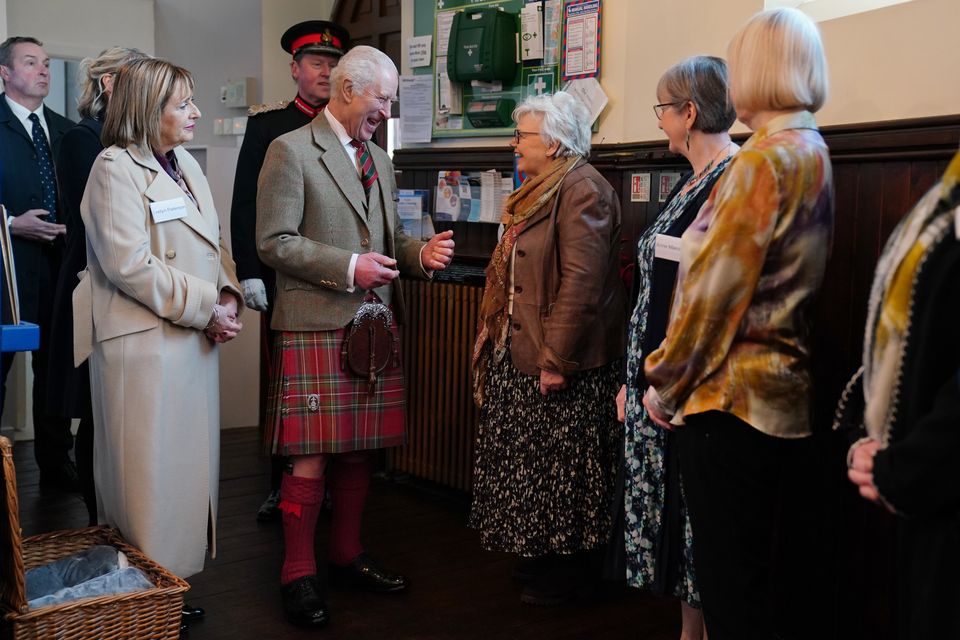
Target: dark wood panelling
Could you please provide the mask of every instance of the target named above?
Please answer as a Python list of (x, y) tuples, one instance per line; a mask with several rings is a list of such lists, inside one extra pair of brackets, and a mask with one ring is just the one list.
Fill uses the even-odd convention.
[(404, 294), (409, 300), (406, 322), (401, 328), (401, 339), (404, 352), (404, 374), (407, 381), (407, 445), (389, 451), (387, 461), (390, 470), (406, 473), (464, 491), (470, 490), (472, 483), (473, 446), (476, 433), (478, 413), (473, 401), (471, 370), (472, 347), (482, 289), (478, 287), (408, 280), (403, 283)]
[[(379, 49), (387, 54), (396, 65), (397, 69), (401, 69), (401, 14), (398, 0), (337, 0), (331, 13), (331, 19), (347, 28), (351, 36), (352, 46), (365, 45)], [(387, 136), (385, 125), (381, 125), (375, 133), (373, 141), (382, 147), (386, 147)]]
[(400, 18), (402, 9), (400, 0), (379, 0), (379, 7), (380, 15), (383, 16), (394, 17), (398, 19)]

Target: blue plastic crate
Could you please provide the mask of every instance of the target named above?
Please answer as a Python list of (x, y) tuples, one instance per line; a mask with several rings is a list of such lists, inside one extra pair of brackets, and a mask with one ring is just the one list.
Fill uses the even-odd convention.
[(0, 325), (0, 351), (5, 352), (28, 351), (36, 350), (39, 346), (40, 337), (38, 325), (26, 322), (22, 322), (17, 325)]

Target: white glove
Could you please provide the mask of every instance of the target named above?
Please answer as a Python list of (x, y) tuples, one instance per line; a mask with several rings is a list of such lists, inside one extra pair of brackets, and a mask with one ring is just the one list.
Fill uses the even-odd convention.
[(243, 294), (244, 301), (247, 307), (257, 311), (264, 312), (268, 309), (268, 305), (266, 291), (264, 282), (261, 279), (253, 278), (240, 281)]

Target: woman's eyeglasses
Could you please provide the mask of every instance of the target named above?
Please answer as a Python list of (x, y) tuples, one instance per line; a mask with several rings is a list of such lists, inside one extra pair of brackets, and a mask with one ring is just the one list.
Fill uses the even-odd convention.
[(522, 131), (518, 129), (515, 129), (513, 135), (513, 139), (515, 143), (519, 144), (520, 140), (527, 136), (534, 135), (539, 135), (539, 132), (526, 131)]
[(681, 101), (676, 101), (657, 104), (653, 106), (654, 111), (656, 116), (658, 120), (661, 120), (665, 111), (667, 107), (682, 105), (689, 101), (685, 100), (679, 100)]

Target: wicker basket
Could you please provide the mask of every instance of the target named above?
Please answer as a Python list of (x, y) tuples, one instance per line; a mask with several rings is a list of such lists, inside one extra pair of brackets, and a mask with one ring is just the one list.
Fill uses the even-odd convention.
[[(7, 438), (0, 437), (6, 517), (0, 517), (0, 605), (3, 616), (5, 637), (17, 639), (44, 639), (83, 640), (106, 639), (154, 640), (178, 638), (184, 593), (190, 587), (185, 581), (169, 572), (122, 539), (116, 530), (104, 527), (62, 531), (21, 538), (16, 480), (11, 443)], [(94, 597), (32, 610), (28, 610), (25, 594), (25, 570), (48, 563), (94, 545), (111, 545), (126, 554), (131, 564), (144, 572), (156, 588), (125, 594)]]

